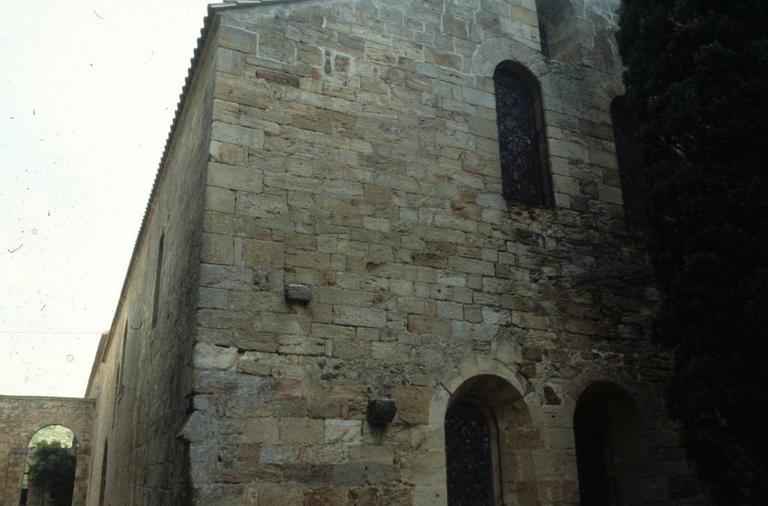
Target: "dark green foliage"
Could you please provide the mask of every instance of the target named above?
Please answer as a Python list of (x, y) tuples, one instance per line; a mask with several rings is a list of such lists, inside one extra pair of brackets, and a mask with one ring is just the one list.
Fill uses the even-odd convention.
[(637, 116), (648, 198), (649, 245), (663, 300), (654, 335), (675, 350), (676, 364), (669, 395), (669, 409), (684, 425), (689, 453), (721, 505), (768, 505), (768, 247), (768, 6), (767, 0), (624, 0), (620, 21), (619, 46), (626, 67), (627, 105)]
[(30, 453), (34, 452), (29, 468), (29, 477), (30, 483), (44, 488), (47, 494), (54, 500), (54, 504), (58, 506), (70, 506), (72, 499), (76, 459), (72, 448), (63, 447), (58, 441), (43, 441), (30, 449)]

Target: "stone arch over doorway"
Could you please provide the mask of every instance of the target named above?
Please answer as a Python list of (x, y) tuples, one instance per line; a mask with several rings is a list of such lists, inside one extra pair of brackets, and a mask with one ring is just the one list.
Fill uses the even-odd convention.
[(451, 421), (451, 412), (458, 407), (475, 407), (474, 419), (483, 422), (487, 431), (490, 455), (492, 498), (488, 503), (493, 505), (520, 504), (539, 504), (539, 494), (534, 462), (535, 456), (543, 447), (540, 431), (541, 417), (539, 396), (523, 377), (497, 361), (473, 357), (446, 374), (439, 383), (430, 405), (430, 432), (428, 453), (435, 466), (431, 488), (434, 493), (443, 496), (446, 504), (450, 504), (447, 483), (450, 464), (447, 457), (450, 452), (446, 436), (450, 431), (445, 424)]
[(0, 427), (4, 428), (0, 436), (0, 506), (18, 506), (21, 494), (21, 488), (27, 456), (27, 445), (35, 433), (45, 426), (54, 425), (62, 425), (72, 430), (78, 441), (78, 456), (75, 471), (75, 479), (72, 506), (80, 506), (85, 504), (90, 463), (90, 443), (92, 419), (95, 403), (93, 399), (0, 396)]
[[(477, 496), (483, 495), (486, 505), (523, 504), (535, 504), (537, 495), (536, 478), (533, 464), (533, 451), (539, 447), (539, 429), (532, 424), (530, 411), (521, 394), (510, 382), (499, 376), (488, 374), (482, 374), (468, 379), (453, 394), (446, 413), (444, 424), (449, 505), (467, 504), (461, 498), (464, 492), (470, 490)], [(478, 480), (482, 482), (480, 487), (471, 487)], [(477, 444), (486, 446), (478, 451)], [(465, 447), (474, 450), (467, 454)]]
[(580, 482), (584, 479), (584, 439), (579, 435), (580, 425), (602, 426), (602, 432), (593, 433), (594, 443), (601, 446), (606, 465), (613, 466), (606, 478), (615, 482), (612, 503), (611, 496), (594, 501), (581, 500), (581, 504), (598, 506), (602, 504), (656, 504), (676, 502), (695, 504), (709, 504), (711, 500), (687, 458), (677, 426), (668, 418), (664, 402), (663, 383), (656, 384), (654, 389), (651, 384), (638, 382), (619, 369), (587, 371), (571, 384), (564, 399), (564, 405), (574, 423), (575, 456)]

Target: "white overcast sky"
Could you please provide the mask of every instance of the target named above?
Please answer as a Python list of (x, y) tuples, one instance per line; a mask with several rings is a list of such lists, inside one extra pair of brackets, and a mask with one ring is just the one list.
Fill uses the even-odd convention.
[(100, 334), (110, 325), (144, 209), (205, 13), (206, 0), (0, 0), (0, 235), (0, 395), (82, 396)]

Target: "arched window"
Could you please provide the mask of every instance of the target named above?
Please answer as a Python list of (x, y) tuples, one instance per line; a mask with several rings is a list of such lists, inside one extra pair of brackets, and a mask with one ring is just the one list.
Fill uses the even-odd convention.
[(544, 206), (551, 205), (551, 186), (547, 160), (546, 140), (544, 133), (543, 113), (538, 83), (533, 75), (521, 65), (506, 60), (496, 67), (494, 74), (497, 120), (503, 194), (510, 202)]
[(638, 146), (635, 137), (636, 132), (635, 123), (626, 105), (624, 97), (620, 96), (614, 99), (611, 105), (611, 115), (615, 145), (622, 189), (626, 222), (630, 225), (641, 225), (645, 219), (644, 193), (642, 176), (641, 172), (642, 164)]

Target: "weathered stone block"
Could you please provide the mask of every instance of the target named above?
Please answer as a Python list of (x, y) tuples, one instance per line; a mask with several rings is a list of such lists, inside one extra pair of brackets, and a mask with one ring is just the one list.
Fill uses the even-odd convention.
[(214, 264), (221, 264), (232, 265), (234, 256), (234, 243), (233, 239), (230, 235), (212, 234), (203, 233), (203, 238), (201, 255), (203, 262)]
[(255, 129), (218, 122), (213, 122), (211, 136), (213, 140), (243, 146), (252, 150), (257, 150), (263, 147), (264, 143), (264, 134), (262, 130)]
[(279, 437), (281, 442), (289, 443), (320, 444), (324, 442), (325, 429), (323, 420), (311, 419), (289, 419), (279, 419)]
[(226, 189), (215, 187), (206, 187), (205, 204), (205, 209), (215, 211), (226, 213), (233, 213), (235, 209), (235, 192)]
[(258, 49), (258, 34), (244, 29), (231, 26), (223, 26), (220, 30), (220, 37), (219, 42), (222, 47), (248, 53), (256, 53)]
[(223, 370), (233, 368), (235, 364), (237, 356), (237, 350), (233, 348), (217, 346), (204, 343), (199, 343), (195, 345), (194, 362), (196, 367), (203, 369), (221, 369)]
[(340, 443), (351, 444), (362, 444), (362, 422), (358, 420), (335, 420), (325, 420), (325, 442), (328, 444), (336, 444)]
[(281, 243), (248, 239), (244, 241), (243, 257), (243, 261), (246, 266), (257, 268), (262, 267), (282, 268), (284, 264), (284, 251)]
[(419, 424), (426, 424), (429, 420), (429, 406), (434, 390), (430, 387), (400, 385), (393, 388), (392, 395), (395, 400), (397, 408), (397, 421), (402, 423), (414, 425)]
[(386, 311), (372, 308), (362, 308), (350, 306), (337, 305), (333, 307), (333, 322), (342, 325), (348, 325), (366, 327), (384, 327), (386, 323)]
[(348, 490), (341, 488), (322, 488), (304, 492), (304, 497), (303, 506), (320, 506), (333, 505), (346, 506), (348, 503)]
[(260, 171), (255, 169), (211, 162), (208, 165), (208, 185), (234, 190), (241, 190), (259, 194), (262, 190), (262, 175)]

